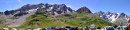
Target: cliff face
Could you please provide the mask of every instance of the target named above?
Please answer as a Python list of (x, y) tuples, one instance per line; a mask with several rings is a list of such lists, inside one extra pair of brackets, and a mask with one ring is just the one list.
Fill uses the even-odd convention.
[(124, 13), (116, 13), (108, 12), (104, 12), (100, 11), (100, 12), (93, 13), (99, 16), (104, 19), (116, 24), (121, 25), (121, 22), (123, 26), (124, 25), (126, 24), (128, 20), (126, 20), (130, 17)]
[(54, 14), (58, 13), (57, 14), (67, 13), (68, 12), (73, 12), (73, 10), (69, 7), (68, 7), (64, 4), (56, 4), (50, 5), (52, 4), (45, 4), (42, 3), (33, 5), (29, 4), (25, 5), (18, 9), (9, 11), (8, 10), (3, 13), (6, 15), (12, 15), (16, 17), (16, 16), (20, 16), (28, 14), (29, 11), (34, 11), (31, 9), (41, 9), (41, 8), (45, 10), (50, 12), (50, 13), (54, 15)]

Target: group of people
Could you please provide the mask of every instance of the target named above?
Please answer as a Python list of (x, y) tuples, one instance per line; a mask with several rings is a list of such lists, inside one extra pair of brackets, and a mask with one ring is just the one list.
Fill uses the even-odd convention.
[[(65, 26), (60, 27), (52, 26), (53, 27), (43, 28), (24, 28), (26, 29), (22, 28), (19, 30), (130, 30), (128, 27), (124, 26), (107, 26), (103, 28), (94, 26), (95, 25), (92, 25), (88, 27), (89, 26), (87, 26), (83, 28), (81, 27), (75, 27), (67, 26), (63, 27)], [(8, 30), (8, 28), (3, 28), (1, 29), (0, 30)], [(17, 30), (17, 28), (12, 28), (13, 30)]]
[(102, 27), (97, 27), (96, 29), (95, 25), (91, 25), (90, 27), (86, 26), (85, 28), (81, 27), (77, 27), (65, 26), (66, 27), (63, 26), (59, 28), (55, 27), (44, 28), (41, 30), (94, 30), (99, 29), (100, 30), (101, 28)]
[(44, 28), (40, 30), (128, 30), (128, 28), (124, 26), (107, 26), (103, 28), (99, 27), (91, 26), (90, 27), (86, 26), (85, 28), (79, 27), (73, 27), (68, 26), (64, 27), (59, 27), (61, 28), (54, 27)]
[[(90, 30), (88, 26), (85, 27), (87, 28), (77, 27), (73, 27), (67, 26), (65, 27), (59, 27), (61, 28), (54, 27), (44, 28), (40, 30)], [(97, 28), (90, 28), (92, 29), (91, 30), (95, 30), (97, 30), (95, 29)], [(97, 29), (102, 29), (101, 28), (101, 27), (98, 27)]]

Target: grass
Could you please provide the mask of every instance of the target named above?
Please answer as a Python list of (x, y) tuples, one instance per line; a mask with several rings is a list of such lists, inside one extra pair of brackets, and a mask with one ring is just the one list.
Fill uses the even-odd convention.
[[(54, 26), (60, 27), (63, 26), (67, 26), (69, 25), (59, 22), (55, 21), (50, 19), (50, 17), (47, 17), (47, 18), (41, 15), (38, 15), (34, 18), (31, 17), (33, 16), (28, 17), (26, 22), (22, 24), (19, 28), (31, 28), (29, 27), (33, 28), (31, 27), (36, 28), (42, 28)], [(35, 22), (37, 21), (33, 21), (33, 19), (38, 19), (39, 21)], [(31, 23), (29, 22), (33, 22), (33, 25), (27, 25), (29, 24)], [(38, 24), (40, 25), (35, 25)]]
[[(106, 26), (110, 26), (115, 25), (111, 23), (107, 21), (106, 21), (101, 18), (97, 16), (90, 16), (92, 17), (88, 16), (80, 16), (80, 18), (74, 18), (74, 19), (67, 22), (66, 23), (70, 25), (81, 27), (90, 26), (92, 24), (96, 24), (94, 25), (102, 27)], [(82, 14), (81, 14), (79, 15), (84, 15)]]
[(87, 13), (88, 14), (82, 13), (71, 13), (61, 14), (53, 18), (57, 18), (55, 19), (52, 18), (53, 15), (51, 15), (47, 12), (42, 9), (39, 10), (43, 10), (44, 11), (39, 11), (35, 14), (30, 16), (31, 17), (28, 17), (25, 23), (24, 23), (20, 26), (18, 27), (21, 28), (44, 28), (54, 26), (60, 27), (63, 26), (74, 26), (83, 27), (90, 26), (92, 24), (96, 24), (94, 25), (102, 27), (106, 26), (110, 26), (115, 25), (111, 23), (105, 20), (104, 20), (98, 16), (95, 15), (90, 13), (91, 14)]

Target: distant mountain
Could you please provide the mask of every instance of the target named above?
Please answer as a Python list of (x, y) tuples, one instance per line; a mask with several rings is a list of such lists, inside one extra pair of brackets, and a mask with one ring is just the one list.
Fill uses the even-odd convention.
[[(98, 26), (102, 25), (102, 27), (105, 26), (113, 25), (113, 24), (103, 19), (98, 16), (97, 16), (90, 11), (87, 7), (82, 7), (80, 8), (76, 11), (75, 11), (69, 7), (68, 7), (64, 4), (55, 4), (51, 5), (53, 4), (49, 4), (45, 3), (47, 4), (39, 3), (41, 4), (29, 4), (25, 5), (18, 9), (14, 10), (12, 10), (8, 11), (8, 10), (2, 13), (5, 14), (0, 17), (0, 18), (6, 21), (7, 22), (3, 23), (9, 27), (19, 27), (17, 26), (24, 27), (29, 27), (27, 26), (33, 27), (40, 26), (41, 27), (52, 26), (56, 25), (54, 26), (67, 26), (65, 25), (79, 26), (85, 27), (86, 25), (90, 26), (88, 25), (94, 24)], [(122, 15), (124, 15), (123, 13)], [(120, 17), (122, 17), (121, 15)]]
[(75, 12), (82, 13), (93, 13), (86, 7), (82, 7), (80, 8)]
[[(42, 8), (40, 10), (39, 8), (35, 14), (28, 17), (26, 22), (25, 22), (19, 27), (24, 28), (29, 27), (34, 28), (43, 27), (47, 28), (45, 27), (55, 26), (59, 27), (64, 26), (76, 26), (81, 27), (90, 26), (91, 24), (95, 24), (97, 26), (103, 27), (106, 26), (110, 26), (115, 25), (110, 22), (105, 20), (100, 17), (95, 15), (96, 14), (90, 13), (87, 14), (83, 13), (85, 14), (81, 13), (70, 13), (60, 14), (56, 16), (51, 16), (54, 14), (49, 13), (49, 12)], [(101, 26), (101, 25), (102, 25), (103, 26)]]
[[(74, 12), (74, 10), (73, 10), (69, 7), (68, 7), (64, 4), (59, 4), (49, 5), (50, 4), (46, 5), (38, 9), (41, 9), (42, 9), (49, 12), (53, 15), (62, 14), (69, 12)], [(39, 11), (41, 10), (37, 10)]]
[[(27, 4), (18, 9), (8, 11), (8, 10), (4, 12), (4, 16), (3, 14), (0, 18), (2, 18), (2, 19), (7, 21), (8, 22), (4, 24), (8, 24), (8, 26), (12, 26), (12, 24), (17, 24), (19, 25), (25, 21), (27, 17), (33, 15), (35, 13), (41, 13), (45, 12), (46, 11), (50, 14), (55, 16), (56, 14), (56, 16), (60, 14), (69, 13), (74, 12), (74, 10), (73, 10), (69, 7), (68, 7), (64, 4), (52, 4), (54, 5), (49, 4), (45, 3), (47, 4), (39, 3), (41, 4)], [(18, 21), (15, 22), (16, 19)], [(23, 22), (18, 22), (21, 21)], [(11, 21), (12, 19), (13, 21)], [(15, 25), (14, 27), (16, 27)], [(43, 10), (40, 10), (41, 9)], [(44, 12), (42, 12), (42, 11), (43, 11)], [(23, 19), (23, 17), (24, 17), (24, 18)], [(15, 23), (13, 23), (13, 22), (14, 22)]]
[[(110, 22), (114, 23), (118, 21), (120, 18), (120, 21), (127, 22), (127, 19), (130, 17), (124, 13), (117, 13), (105, 12), (100, 11), (95, 13), (93, 13), (101, 17), (106, 20), (110, 21)], [(118, 23), (119, 25), (119, 22)]]
[(30, 9), (38, 9), (42, 8), (46, 10), (47, 12), (48, 10), (51, 14), (55, 15), (56, 14), (60, 14), (69, 12), (73, 12), (75, 10), (73, 10), (69, 7), (68, 7), (64, 4), (56, 4), (50, 5), (52, 4), (45, 4), (41, 3), (39, 4), (35, 4), (33, 5), (29, 4), (25, 5), (18, 9), (9, 11), (8, 10), (3, 13), (6, 15), (14, 15), (16, 18), (16, 16), (20, 16), (28, 14), (29, 11), (34, 11)]

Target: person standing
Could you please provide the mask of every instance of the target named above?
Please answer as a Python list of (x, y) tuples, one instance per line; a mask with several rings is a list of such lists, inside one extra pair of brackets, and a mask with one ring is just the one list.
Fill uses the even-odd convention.
[(71, 27), (70, 26), (66, 26), (66, 28), (67, 30), (71, 30)]
[(83, 28), (81, 27), (79, 27), (78, 30), (83, 30)]
[(95, 25), (93, 23), (90, 27), (91, 30), (96, 30)]
[(57, 27), (53, 30), (59, 30), (59, 28)]
[(117, 25), (112, 26), (114, 27), (114, 30), (117, 30), (116, 27), (117, 29)]
[(52, 28), (46, 28), (46, 30), (52, 30)]
[(97, 30), (101, 30), (101, 27), (97, 27)]
[(60, 30), (68, 30), (66, 29), (62, 26), (62, 27), (58, 29)]
[(85, 30), (89, 30), (88, 26), (86, 26)]

